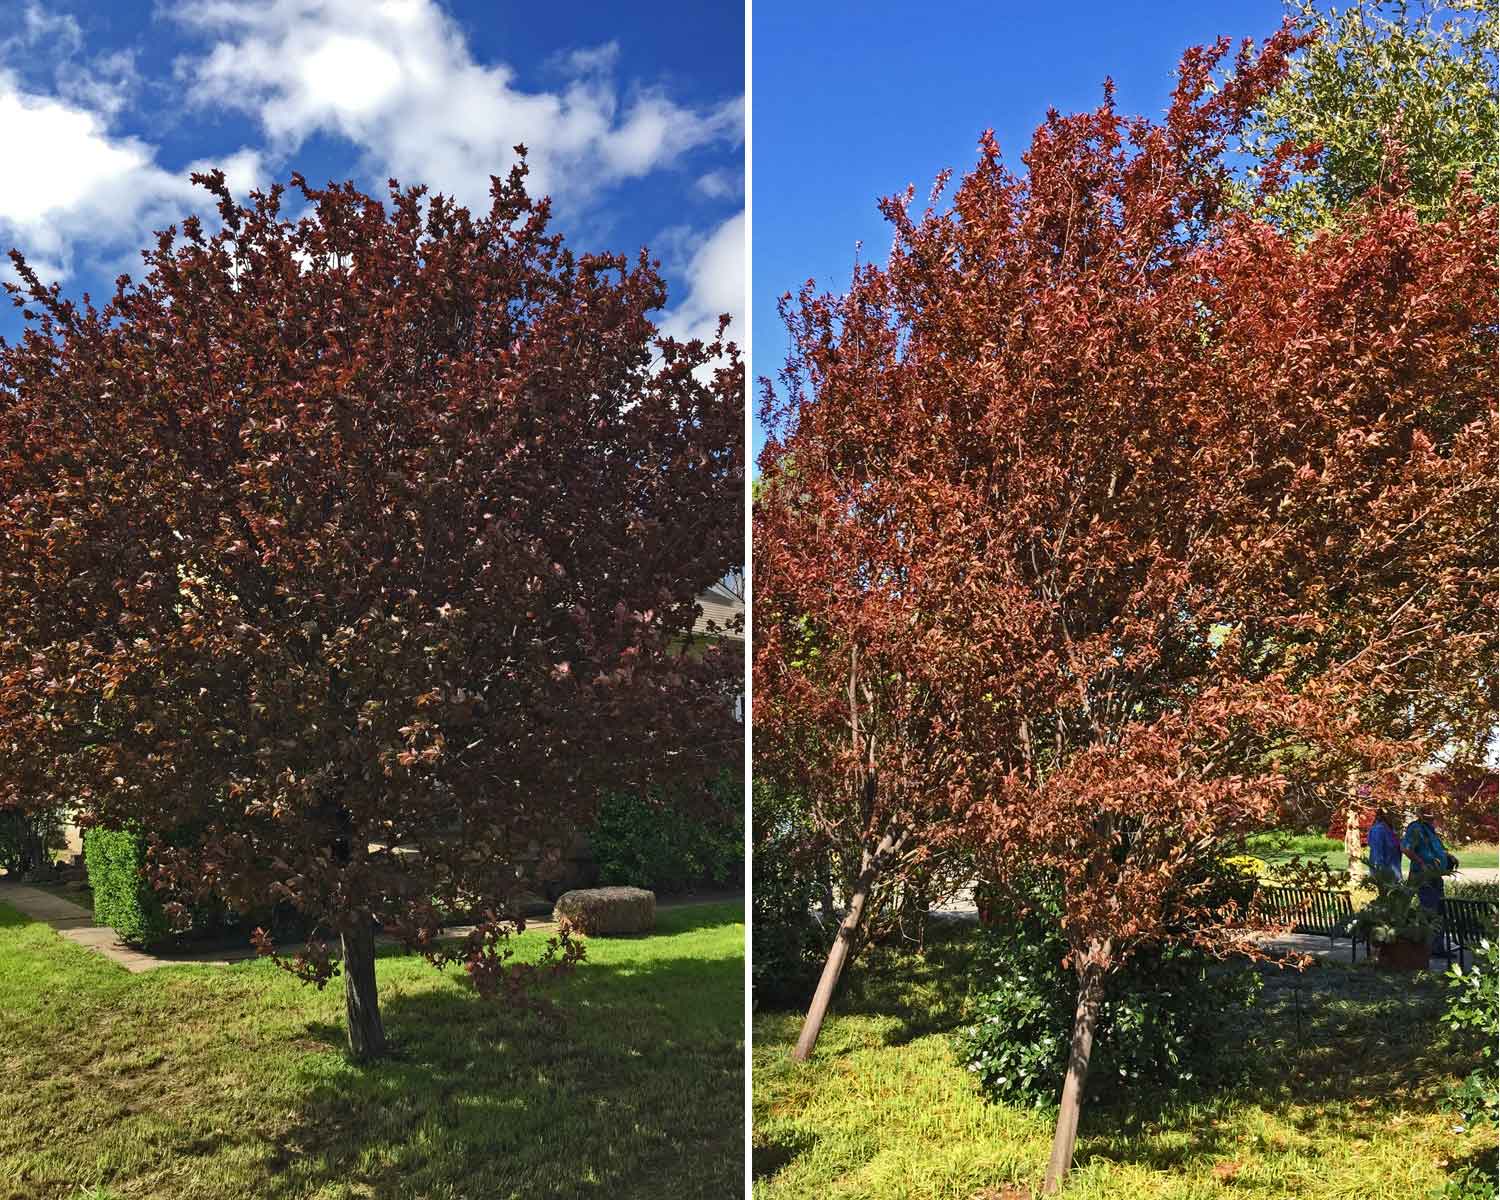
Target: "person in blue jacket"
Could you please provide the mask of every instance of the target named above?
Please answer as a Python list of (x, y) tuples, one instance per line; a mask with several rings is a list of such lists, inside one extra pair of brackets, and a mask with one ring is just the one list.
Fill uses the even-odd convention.
[(1372, 875), (1378, 878), (1385, 877), (1387, 882), (1400, 882), (1402, 868), (1402, 849), (1400, 840), (1394, 830), (1394, 823), (1388, 808), (1379, 808), (1368, 835), (1369, 863)]
[[(1429, 809), (1422, 809), (1417, 819), (1407, 826), (1401, 843), (1402, 851), (1411, 862), (1408, 874), (1408, 883), (1415, 882), (1423, 872), (1447, 873), (1457, 866), (1457, 861), (1447, 851), (1433, 824), (1433, 812)], [(1437, 911), (1442, 909), (1443, 881), (1438, 877), (1422, 883), (1418, 888), (1419, 901), (1424, 907)]]

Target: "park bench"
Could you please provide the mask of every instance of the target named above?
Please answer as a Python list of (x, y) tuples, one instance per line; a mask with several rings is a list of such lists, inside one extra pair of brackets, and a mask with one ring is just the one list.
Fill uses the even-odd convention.
[(1332, 946), (1339, 937), (1351, 937), (1351, 962), (1354, 962), (1357, 946), (1348, 929), (1353, 915), (1349, 893), (1342, 891), (1307, 887), (1262, 885), (1256, 891), (1252, 909), (1257, 918), (1278, 924), (1290, 924), (1295, 932), (1327, 936)]
[(1463, 969), (1463, 957), (1465, 950), (1472, 951), (1482, 939), (1496, 937), (1497, 903), (1492, 901), (1476, 899), (1443, 899), (1442, 930), (1443, 948), (1440, 953), (1451, 961), (1456, 947), (1459, 967)]

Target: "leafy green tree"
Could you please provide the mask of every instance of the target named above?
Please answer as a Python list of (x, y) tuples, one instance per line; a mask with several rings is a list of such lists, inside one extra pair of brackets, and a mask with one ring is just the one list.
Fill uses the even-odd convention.
[(1395, 170), (1406, 174), (1405, 196), (1425, 220), (1439, 216), (1461, 172), (1470, 173), (1476, 193), (1493, 202), (1497, 195), (1496, 129), (1497, 123), (1496, 44), (1500, 0), (1455, 0), (1443, 6), (1399, 0), (1359, 0), (1342, 10), (1309, 0), (1289, 0), (1290, 19), (1301, 33), (1314, 35), (1293, 58), (1287, 79), (1270, 94), (1253, 119), (1242, 147), (1263, 163), (1252, 173), (1263, 178), (1279, 144), (1319, 145), (1316, 168), (1298, 177), (1268, 205), (1291, 228), (1309, 231), (1328, 225), (1334, 212), (1389, 182)]

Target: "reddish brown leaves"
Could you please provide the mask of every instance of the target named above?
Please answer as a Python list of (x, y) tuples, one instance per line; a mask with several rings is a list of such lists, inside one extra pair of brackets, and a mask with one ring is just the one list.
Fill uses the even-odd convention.
[[(0, 349), (0, 800), (81, 805), (94, 820), (156, 831), (160, 879), (187, 893), (212, 889), (234, 905), (286, 901), (330, 934), (376, 916), (425, 949), (449, 915), (490, 910), (486, 939), (607, 789), (716, 771), (739, 737), (729, 706), (737, 664), (692, 634), (696, 596), (741, 560), (742, 368), (733, 345), (659, 342), (650, 316), (665, 294), (649, 260), (569, 253), (516, 173), (495, 183), (487, 215), (394, 185), (385, 204), (346, 185), (317, 189), (294, 177), (301, 218), (285, 217), (281, 187), (236, 204), (216, 171), (198, 180), (218, 197), (222, 229), (164, 233), (139, 284), (124, 281), (104, 311), (62, 300), (20, 263), (22, 299), (40, 314), (20, 342)], [(472, 946), (475, 978), (498, 979), (494, 939)]]
[(1280, 77), (1293, 41), (1285, 32), (1240, 57), (1230, 83), (1206, 86), (1228, 45), (1189, 53), (1166, 121), (1123, 120), (1107, 102), (1082, 116), (1048, 116), (1014, 176), (987, 134), (948, 211), (907, 212), (909, 197), (885, 202), (897, 236), (888, 264), (861, 268), (844, 298), (805, 294), (784, 308), (795, 346), (779, 389), (764, 388), (769, 440), (756, 514), (756, 749), (762, 773), (814, 802), (821, 829), (842, 844), (866, 844), (894, 824), (937, 858), (970, 846), (1000, 879), (1039, 866), (1064, 876), (1067, 931), (1077, 952), (1108, 943), (1117, 961), (1139, 944), (1183, 937), (1227, 951), (1236, 919), (1205, 875), (1228, 841), (1271, 820), (1290, 794), (1475, 750), (1492, 727), (1495, 659), (1495, 209), (1460, 193), (1443, 219), (1423, 225), (1398, 195), (1387, 195), (1304, 247), (1230, 203), (1224, 154), (1256, 100)]

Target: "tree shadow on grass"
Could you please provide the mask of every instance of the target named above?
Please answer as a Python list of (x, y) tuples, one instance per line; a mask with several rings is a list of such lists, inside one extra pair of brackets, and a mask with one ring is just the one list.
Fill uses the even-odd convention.
[[(1438, 1019), (1443, 1007), (1441, 982), (1429, 977), (1398, 976), (1368, 969), (1315, 968), (1303, 974), (1260, 967), (1265, 985), (1256, 1007), (1245, 1020), (1227, 1023), (1219, 1047), (1220, 1059), (1236, 1069), (1234, 1078), (1189, 1090), (1165, 1090), (1085, 1111), (1077, 1164), (1097, 1159), (1124, 1161), (1164, 1172), (1235, 1155), (1230, 1123), (1215, 1121), (1229, 1105), (1252, 1105), (1300, 1133), (1317, 1137), (1338, 1121), (1341, 1136), (1364, 1141), (1374, 1136), (1376, 1114), (1433, 1110), (1456, 1067)], [(1142, 1137), (1142, 1131), (1169, 1129), (1189, 1136), (1177, 1141)], [(1364, 1113), (1372, 1117), (1368, 1133), (1357, 1124)]]
[(775, 1175), (794, 1160), (812, 1149), (818, 1140), (810, 1131), (800, 1130), (796, 1131), (784, 1131), (778, 1138), (763, 1140), (758, 1134), (753, 1140), (751, 1152), (752, 1178), (757, 1180)]
[[(383, 1015), (394, 1054), (381, 1062), (359, 1066), (344, 1060), (345, 1031), (327, 1022), (308, 1023), (306, 1038), (341, 1053), (313, 1055), (300, 1067), (299, 1102), (286, 1137), (234, 1136), (242, 1154), (248, 1148), (257, 1162), (249, 1193), (272, 1200), (301, 1200), (311, 1194), (356, 1194), (382, 1200), (412, 1197), (717, 1197), (736, 1194), (743, 1176), (742, 964), (739, 959), (661, 958), (589, 963), (548, 991), (556, 1014), (551, 1020), (480, 1000), (466, 985), (408, 995), (397, 989), (383, 998)], [(673, 932), (719, 924), (699, 914), (671, 923)], [(227, 1148), (219, 1141), (186, 1151), (211, 1157)]]
[(830, 1016), (866, 1016), (892, 1019), (882, 1038), (884, 1045), (900, 1046), (927, 1035), (954, 1029), (960, 1024), (970, 989), (979, 942), (976, 927), (965, 925), (937, 925), (929, 932), (923, 953), (899, 942), (864, 947), (853, 963), (846, 968), (830, 1007)]

